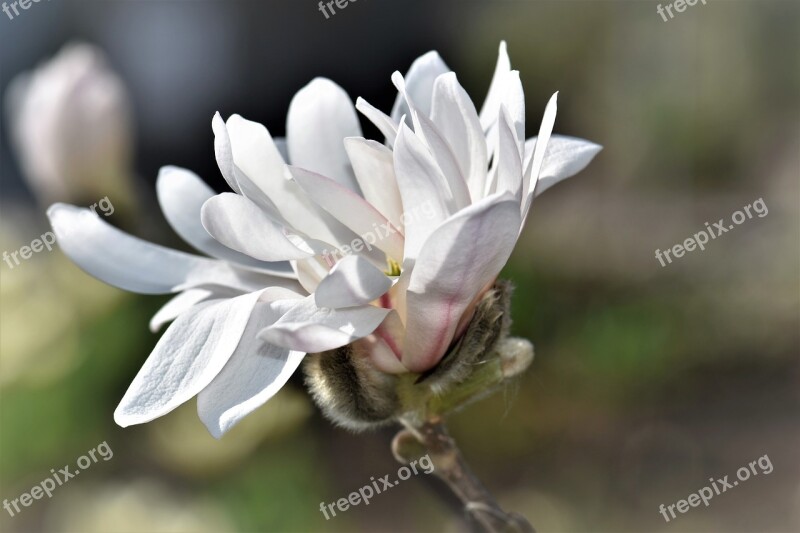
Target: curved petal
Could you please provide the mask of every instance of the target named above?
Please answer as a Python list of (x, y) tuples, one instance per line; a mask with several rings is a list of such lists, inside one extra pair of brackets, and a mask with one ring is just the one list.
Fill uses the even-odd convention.
[(215, 137), (215, 153), (217, 162), (221, 173), (228, 184), (234, 192), (242, 193), (236, 177), (231, 143), (227, 128), (224, 121), (217, 111), (212, 120), (212, 127)]
[(315, 302), (318, 307), (339, 308), (360, 306), (368, 304), (382, 295), (392, 286), (392, 281), (386, 275), (364, 258), (355, 255), (346, 257), (337, 263), (317, 287), (315, 293)]
[(506, 92), (501, 104), (501, 108), (505, 108), (516, 136), (519, 154), (521, 159), (524, 153), (525, 133), (525, 103), (524, 92), (519, 71), (514, 70), (509, 73), (506, 88)]
[(530, 208), (541, 171), (546, 151), (555, 122), (557, 111), (557, 100), (558, 92), (556, 92), (549, 101), (546, 107), (532, 155), (528, 163), (523, 180), (523, 193), (522, 221), (526, 220), (527, 214)]
[[(266, 214), (275, 221), (310, 238), (339, 246), (351, 241), (355, 235), (309, 199), (298, 185), (292, 180), (278, 149), (268, 131), (263, 125), (245, 119), (237, 115), (229, 117), (227, 125), (230, 134), (235, 162), (247, 181), (252, 181), (252, 185), (257, 191), (248, 193), (248, 188), (243, 185), (245, 195), (258, 204)], [(258, 199), (258, 190), (263, 199)], [(264, 206), (264, 199), (270, 204)]]
[(449, 143), (443, 136), (433, 121), (420, 113), (415, 111), (414, 124), (417, 129), (416, 133), (423, 138), (446, 180), (455, 211), (470, 204), (472, 200), (468, 186), (460, 165)]
[(389, 147), (393, 146), (398, 130), (398, 125), (393, 119), (370, 104), (364, 99), (360, 97), (356, 101), (356, 109), (360, 112), (377, 127), (385, 137), (386, 142)]
[(484, 131), (488, 131), (491, 126), (496, 122), (503, 96), (506, 92), (507, 75), (511, 70), (510, 60), (507, 51), (507, 46), (505, 41), (501, 41), (499, 47), (498, 58), (495, 70), (486, 99), (480, 113), (480, 121)]
[(365, 200), (376, 208), (397, 228), (402, 231), (402, 202), (396, 180), (392, 151), (379, 143), (359, 137), (345, 138), (345, 146), (361, 190)]
[(432, 120), (452, 148), (457, 160), (460, 164), (462, 173), (467, 182), (473, 202), (483, 197), (488, 165), (486, 139), (474, 105), (465, 91), (458, 82), (455, 73), (447, 73), (436, 79), (433, 93)]
[(518, 201), (508, 193), (500, 193), (486, 198), (451, 217), (430, 237), (421, 250), (411, 273), (407, 295), (408, 316), (402, 363), (413, 372), (422, 372), (436, 365), (451, 343), (459, 320), (472, 301), (479, 295), (480, 291), (494, 280), (510, 256), (517, 238), (520, 218)]
[(369, 249), (373, 245), (398, 261), (402, 261), (404, 239), (397, 229), (376, 208), (370, 204), (361, 196), (331, 179), (301, 168), (290, 167), (291, 174), (310, 198), (344, 225), (357, 234), (364, 248)]
[[(309, 294), (313, 294), (319, 284), (329, 271), (335, 262), (336, 257), (330, 257), (339, 254), (338, 250), (329, 251), (324, 250), (322, 257), (317, 256), (302, 260), (294, 261), (290, 262), (297, 276), (299, 282), (302, 286)], [(322, 262), (327, 260), (330, 264), (326, 265)]]
[(115, 422), (123, 427), (150, 421), (168, 413), (197, 394), (210, 383), (223, 368), (238, 345), (255, 305), (261, 295), (260, 291), (226, 300), (217, 300), (194, 307), (177, 318), (166, 331), (131, 384), (114, 413)]
[(342, 309), (321, 308), (316, 305), (314, 294), (297, 303), (291, 301), (286, 303), (287, 310), (280, 320), (260, 332), (259, 337), (270, 343), (287, 348), (308, 353), (316, 353), (340, 347), (371, 334), (381, 323), (391, 310), (372, 306), (353, 307)]
[(277, 276), (295, 277), (288, 262), (269, 263), (260, 261), (222, 245), (207, 232), (201, 222), (201, 209), (204, 203), (216, 194), (201, 178), (191, 171), (167, 165), (160, 170), (156, 185), (158, 199), (165, 216), (172, 227), (181, 238), (198, 250), (216, 258), (236, 263), (242, 266), (259, 269)]
[(163, 294), (174, 292), (191, 277), (197, 282), (212, 278), (211, 274), (219, 270), (219, 262), (173, 250), (141, 240), (125, 233), (102, 220), (88, 209), (79, 208), (65, 204), (55, 204), (48, 209), (48, 215), (60, 247), (68, 257), (89, 274), (111, 285), (133, 292), (148, 294)]
[(518, 145), (511, 118), (503, 105), (501, 109), (501, 117), (498, 123), (498, 138), (499, 144), (497, 157), (498, 161), (497, 170), (497, 192), (511, 192), (520, 202), (522, 195), (523, 170)]
[(361, 136), (361, 130), (353, 103), (345, 91), (332, 81), (322, 78), (316, 78), (296, 94), (290, 105), (287, 121), (287, 140), (290, 157), (293, 165), (305, 168), (332, 178), (342, 185), (354, 191), (358, 189), (343, 143), (344, 137)]
[(151, 332), (156, 333), (163, 325), (176, 319), (179, 315), (201, 302), (211, 298), (215, 293), (209, 289), (190, 289), (180, 293), (172, 298), (163, 306), (156, 313), (152, 318), (149, 325)]
[(255, 307), (239, 343), (229, 360), (213, 381), (198, 394), (197, 401), (198, 415), (214, 437), (218, 439), (245, 417), (272, 398), (286, 383), (301, 363), (305, 353), (290, 350), (266, 343), (257, 338), (257, 333), (264, 325), (275, 321), (280, 315), (265, 302), (258, 302)]
[(422, 141), (404, 124), (402, 124), (397, 139), (394, 152), (395, 169), (398, 185), (406, 214), (422, 206), (427, 206), (426, 214), (430, 215), (405, 225), (405, 258), (415, 258), (419, 250), (432, 231), (448, 218), (454, 210), (451, 204), (449, 190), (447, 190), (446, 180)]
[[(535, 195), (537, 196), (557, 183), (576, 174), (584, 169), (602, 149), (602, 146), (586, 140), (572, 137), (557, 135), (552, 135), (550, 139), (538, 181), (535, 190)], [(532, 156), (538, 137), (533, 137), (526, 142), (526, 161)]]
[(229, 193), (224, 193), (211, 198), (202, 206), (201, 219), (203, 226), (212, 237), (224, 245), (254, 258), (264, 261), (280, 261), (306, 258), (315, 254), (311, 247), (300, 248), (288, 238), (283, 228), (268, 218), (255, 203), (240, 195)]
[[(405, 76), (407, 93), (414, 102), (421, 113), (430, 116), (432, 106), (433, 88), (436, 78), (442, 74), (450, 72), (449, 68), (444, 62), (436, 51), (431, 51), (416, 59)], [(404, 95), (398, 94), (392, 110), (391, 117), (397, 124), (402, 116), (412, 116)]]

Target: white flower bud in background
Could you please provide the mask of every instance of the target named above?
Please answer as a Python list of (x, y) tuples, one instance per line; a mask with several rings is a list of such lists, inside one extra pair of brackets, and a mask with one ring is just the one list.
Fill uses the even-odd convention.
[(109, 68), (104, 53), (93, 45), (73, 43), (65, 45), (58, 54), (32, 71), (21, 74), (11, 82), (6, 94), (6, 109), (9, 120), (12, 142), (22, 172), (39, 202), (45, 205), (55, 201), (78, 201), (109, 196), (114, 202), (131, 200), (130, 188), (132, 145), (132, 123), (129, 98), (125, 87), (119, 76)]

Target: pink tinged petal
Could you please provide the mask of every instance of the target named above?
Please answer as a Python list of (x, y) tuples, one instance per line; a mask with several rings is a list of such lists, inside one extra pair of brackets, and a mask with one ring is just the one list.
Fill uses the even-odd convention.
[(238, 345), (225, 366), (207, 387), (198, 394), (197, 407), (199, 416), (210, 432), (216, 438), (220, 438), (246, 416), (271, 399), (286, 383), (301, 363), (305, 353), (301, 351), (293, 351), (269, 344), (256, 337), (260, 329), (278, 319), (280, 315), (267, 302), (258, 302), (255, 307), (246, 328)]
[(403, 344), (405, 332), (405, 327), (397, 311), (393, 310), (386, 317), (379, 327), (375, 330), (374, 334), (362, 339), (372, 344), (370, 355), (372, 361), (379, 370), (389, 373), (404, 373), (409, 371), (400, 361), (403, 351)]
[(291, 102), (287, 120), (287, 138), (290, 157), (293, 165), (298, 166), (329, 176), (345, 187), (358, 192), (358, 188), (343, 145), (343, 138), (361, 135), (361, 130), (353, 103), (345, 91), (332, 81), (318, 77), (297, 93)]
[(431, 233), (435, 229), (455, 211), (446, 180), (435, 161), (423, 143), (406, 125), (402, 123), (394, 151), (395, 172), (405, 211), (409, 213), (421, 206), (426, 206), (426, 214), (431, 216), (417, 217), (405, 227), (405, 258), (414, 258)]
[[(552, 186), (564, 179), (571, 177), (584, 169), (603, 148), (599, 145), (579, 138), (557, 135), (552, 135), (550, 139), (538, 181), (535, 190), (535, 195), (537, 196)], [(538, 137), (533, 137), (526, 142), (526, 159), (531, 158)]]
[(168, 301), (152, 318), (149, 325), (151, 332), (156, 333), (165, 324), (175, 319), (181, 314), (198, 304), (210, 298), (214, 295), (214, 291), (207, 289), (191, 289), (180, 293)]
[(212, 122), (212, 127), (215, 137), (215, 153), (217, 162), (221, 173), (226, 181), (234, 192), (242, 193), (235, 174), (235, 168), (230, 138), (225, 123), (218, 112), (214, 116)]
[(506, 92), (506, 85), (508, 81), (507, 75), (511, 70), (510, 60), (508, 55), (506, 41), (500, 43), (496, 67), (485, 102), (480, 112), (480, 121), (484, 131), (488, 131), (491, 126), (497, 121), (500, 105)]
[(465, 91), (458, 82), (455, 73), (449, 73), (439, 77), (434, 85), (432, 120), (452, 148), (456, 158), (461, 167), (462, 174), (465, 178), (473, 201), (483, 197), (488, 165), (488, 159), (485, 135), (473, 103)]
[(148, 422), (170, 412), (203, 390), (223, 368), (237, 347), (261, 292), (255, 292), (231, 299), (211, 302), (193, 308), (180, 316), (166, 331), (131, 384), (114, 413), (115, 422), (122, 427)]
[(110, 225), (89, 210), (64, 204), (55, 204), (48, 209), (48, 215), (60, 247), (68, 257), (87, 273), (111, 285), (133, 292), (148, 294), (164, 294), (177, 291), (179, 286), (184, 285), (190, 280), (199, 283), (212, 280), (224, 266), (221, 262), (173, 250), (138, 239)]
[(387, 144), (392, 147), (398, 131), (398, 123), (360, 97), (356, 100), (356, 109), (364, 115), (369, 120), (374, 124), (385, 137)]
[(391, 150), (377, 142), (358, 137), (345, 138), (345, 147), (347, 151), (364, 198), (369, 203), (379, 210), (391, 223), (394, 227), (402, 230), (402, 202), (397, 184), (394, 168), (393, 154)]
[(298, 167), (290, 167), (291, 174), (310, 198), (344, 225), (358, 235), (364, 247), (368, 249), (374, 246), (396, 260), (401, 262), (403, 255), (403, 237), (379, 211), (358, 194), (329, 178)]
[(282, 261), (310, 257), (315, 252), (310, 248), (299, 248), (287, 238), (283, 228), (268, 218), (255, 203), (244, 197), (233, 193), (223, 193), (208, 200), (202, 207), (201, 218), (203, 226), (215, 239), (224, 245), (254, 258), (264, 261)]
[(497, 192), (510, 192), (520, 202), (522, 195), (522, 183), (523, 177), (522, 164), (518, 147), (516, 135), (513, 129), (512, 120), (505, 107), (501, 105), (501, 116), (498, 126), (499, 149), (498, 154), (497, 177)]
[(470, 192), (458, 161), (450, 145), (430, 119), (416, 111), (414, 120), (417, 134), (423, 138), (446, 180), (455, 211), (471, 204)]
[(407, 295), (408, 315), (402, 363), (413, 372), (423, 372), (436, 365), (452, 342), (459, 320), (480, 291), (494, 280), (510, 256), (517, 238), (520, 218), (518, 201), (508, 193), (499, 193), (484, 199), (453, 216), (431, 235), (420, 252), (412, 271)]
[(340, 347), (373, 333), (391, 310), (372, 306), (353, 307), (341, 309), (321, 308), (316, 305), (314, 294), (297, 303), (288, 301), (286, 313), (274, 324), (261, 331), (259, 337), (270, 343), (287, 348), (308, 353), (316, 353)]
[(526, 168), (525, 175), (523, 179), (523, 191), (522, 222), (526, 219), (532, 202), (537, 182), (539, 178), (547, 147), (555, 122), (557, 111), (557, 99), (558, 93), (556, 92), (549, 101), (546, 107), (534, 150)]
[(354, 346), (357, 350), (362, 349), (367, 352), (372, 363), (379, 371), (390, 374), (400, 374), (407, 373), (408, 369), (403, 365), (385, 341), (376, 335), (370, 335), (355, 342)]
[[(408, 95), (416, 104), (420, 112), (427, 116), (430, 116), (432, 106), (433, 88), (436, 78), (440, 75), (451, 71), (436, 51), (431, 51), (415, 60), (405, 77)], [(394, 121), (399, 123), (402, 116), (412, 116), (404, 94), (399, 94), (395, 102), (392, 111), (391, 116)]]
[(346, 257), (336, 264), (318, 286), (314, 294), (317, 307), (341, 308), (359, 306), (368, 304), (387, 292), (392, 285), (392, 281), (386, 275), (364, 258), (355, 255)]
[(286, 277), (295, 277), (288, 262), (269, 263), (260, 261), (224, 246), (210, 236), (201, 223), (201, 208), (206, 201), (215, 195), (214, 191), (192, 172), (181, 168), (168, 166), (161, 169), (156, 185), (159, 203), (168, 221), (178, 235), (198, 250), (216, 258), (226, 260), (247, 267), (261, 270), (276, 275)]

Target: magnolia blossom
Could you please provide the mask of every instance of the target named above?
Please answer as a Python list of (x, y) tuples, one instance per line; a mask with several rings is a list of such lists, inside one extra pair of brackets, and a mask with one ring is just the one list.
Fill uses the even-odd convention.
[[(400, 94), (389, 116), (359, 99), (355, 106), (344, 90), (329, 80), (316, 79), (298, 93), (289, 107), (286, 139), (274, 139), (264, 126), (235, 115), (225, 121), (218, 115), (213, 118), (216, 157), (221, 172), (233, 192), (215, 195), (194, 173), (170, 167), (163, 170), (158, 182), (159, 199), (170, 224), (187, 242), (216, 260), (185, 254), (143, 242), (114, 229), (86, 210), (56, 204), (49, 213), (61, 246), (72, 259), (92, 275), (125, 289), (146, 293), (180, 293), (153, 318), (153, 328), (174, 319), (116, 409), (115, 420), (122, 426), (150, 421), (197, 395), (199, 416), (217, 438), (277, 392), (296, 369), (304, 355), (356, 344), (376, 370), (387, 374), (420, 373), (434, 368), (468, 326), (477, 302), (493, 284), (515, 246), (534, 197), (558, 181), (581, 171), (601, 148), (591, 142), (551, 135), (556, 112), (556, 95), (549, 101), (537, 136), (526, 141), (524, 98), (518, 72), (511, 70), (504, 42), (489, 92), (480, 112), (435, 51), (418, 58), (405, 77), (395, 72), (392, 79)], [(362, 138), (356, 108), (386, 135), (385, 144)], [(405, 217), (424, 204), (424, 216)]]
[(65, 46), (56, 56), (33, 71), (19, 75), (10, 85), (7, 95), (7, 105), (13, 144), (19, 158), (23, 173), (39, 198), (47, 203), (55, 200), (97, 198), (109, 195), (122, 201), (122, 195), (130, 194), (128, 181), (132, 148), (132, 129), (129, 98), (122, 80), (109, 67), (102, 51), (92, 45), (77, 43)]

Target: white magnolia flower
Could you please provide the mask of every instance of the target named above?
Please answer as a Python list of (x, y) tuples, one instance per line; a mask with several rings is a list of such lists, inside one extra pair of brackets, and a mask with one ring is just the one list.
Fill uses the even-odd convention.
[[(361, 100), (355, 106), (387, 135), (387, 145), (363, 139), (355, 109), (348, 95), (330, 80), (316, 79), (294, 97), (287, 117), (287, 141), (273, 139), (265, 127), (235, 115), (226, 121), (214, 116), (215, 149), (219, 168), (233, 192), (215, 195), (191, 172), (167, 167), (158, 180), (159, 197), (167, 218), (184, 240), (219, 260), (205, 259), (151, 245), (119, 232), (84, 210), (56, 204), (49, 214), (65, 253), (91, 274), (125, 289), (148, 293), (181, 292), (154, 318), (154, 327), (176, 317), (131, 385), (114, 416), (122, 426), (153, 420), (198, 394), (198, 414), (216, 437), (271, 397), (290, 377), (306, 353), (319, 353), (355, 343), (375, 370), (389, 374), (427, 371), (435, 366), (466, 327), (478, 300), (491, 287), (513, 249), (535, 195), (584, 168), (601, 147), (582, 140), (551, 135), (556, 110), (554, 97), (547, 106), (538, 137), (524, 141), (524, 100), (518, 73), (512, 70), (503, 44), (494, 78), (481, 114), (434, 51), (416, 61), (406, 77), (392, 76), (400, 94), (390, 117)], [(277, 270), (280, 261), (290, 261), (291, 271)]]
[(120, 197), (130, 193), (128, 184), (132, 147), (132, 129), (129, 98), (122, 80), (109, 67), (102, 51), (90, 44), (68, 44), (56, 56), (33, 71), (21, 74), (10, 84), (6, 101), (13, 143), (24, 174), (37, 196), (45, 203), (67, 199), (101, 198), (105, 196)]

